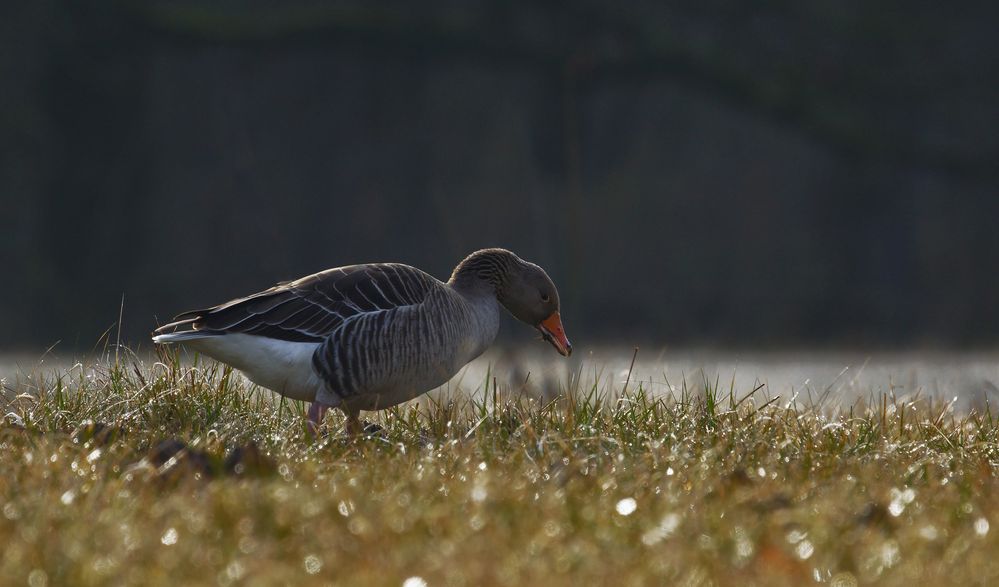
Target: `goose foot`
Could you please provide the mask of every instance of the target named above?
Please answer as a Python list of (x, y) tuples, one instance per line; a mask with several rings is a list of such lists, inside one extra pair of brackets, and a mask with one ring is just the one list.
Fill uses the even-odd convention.
[(345, 431), (349, 439), (355, 439), (359, 437), (368, 437), (384, 435), (385, 431), (383, 427), (377, 424), (360, 420), (357, 414), (347, 414), (345, 425)]
[(359, 418), (359, 411), (353, 410), (344, 410), (346, 418), (345, 423), (345, 431), (348, 438), (353, 439), (357, 438), (365, 430)]
[(381, 435), (385, 433), (385, 429), (380, 425), (373, 423), (365, 421), (363, 424), (363, 429), (362, 431), (364, 435), (369, 436)]
[(345, 415), (345, 422), (344, 426), (345, 434), (348, 439), (355, 439), (362, 436), (372, 436), (384, 434), (384, 428), (377, 424), (360, 420), (359, 415), (359, 411), (344, 409), (341, 405), (341, 410), (343, 410)]

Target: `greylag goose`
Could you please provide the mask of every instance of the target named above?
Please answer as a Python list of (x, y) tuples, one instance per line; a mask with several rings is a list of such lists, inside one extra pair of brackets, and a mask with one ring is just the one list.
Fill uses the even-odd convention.
[(562, 356), (568, 356), (572, 349), (561, 324), (558, 290), (544, 270), (507, 250), (493, 248), (474, 252), (459, 263), (446, 283), (414, 267), (393, 263), (374, 263), (333, 268), (207, 309), (184, 312), (153, 332), (154, 344), (180, 343), (242, 371), (253, 382), (292, 399), (312, 402), (308, 414), (310, 430), (316, 432), (327, 409), (335, 406), (346, 414), (348, 434), (360, 431), (359, 411), (384, 409), (412, 399), (447, 382), (461, 368), (490, 346), (498, 331), (501, 305), (519, 320), (537, 328)]

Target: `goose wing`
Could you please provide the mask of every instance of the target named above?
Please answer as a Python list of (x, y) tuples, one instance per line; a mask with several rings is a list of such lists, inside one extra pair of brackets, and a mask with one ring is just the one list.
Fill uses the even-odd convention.
[(206, 309), (186, 312), (175, 317), (174, 321), (157, 329), (154, 335), (192, 331), (209, 334), (245, 333), (291, 342), (320, 342), (350, 317), (421, 303), (440, 282), (423, 271), (406, 265), (385, 263), (347, 266), (327, 270), (293, 281), (279, 284), (267, 290)]

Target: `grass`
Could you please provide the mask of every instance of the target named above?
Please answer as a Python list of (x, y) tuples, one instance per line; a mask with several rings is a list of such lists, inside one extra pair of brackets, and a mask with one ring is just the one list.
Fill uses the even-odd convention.
[(215, 364), (183, 365), (175, 355), (165, 355), (150, 365), (132, 356), (6, 383), (0, 441), (0, 583), (50, 585), (128, 584), (255, 585), (612, 585), (995, 584), (999, 579), (999, 429), (991, 412), (959, 414), (928, 399), (877, 398), (839, 410), (702, 381), (653, 398), (634, 380), (624, 397), (579, 373), (564, 384), (560, 398), (547, 406), (500, 388), (488, 377), (474, 394), (394, 409), (374, 416), (385, 431), (353, 442), (340, 437), (338, 416), (329, 417), (325, 439), (311, 443), (305, 433), (302, 404), (280, 400)]

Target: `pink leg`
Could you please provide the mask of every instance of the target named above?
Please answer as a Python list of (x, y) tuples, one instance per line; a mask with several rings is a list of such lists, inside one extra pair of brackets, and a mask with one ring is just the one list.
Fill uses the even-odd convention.
[(317, 401), (313, 401), (310, 406), (308, 413), (308, 428), (313, 438), (317, 438), (319, 428), (321, 425), (325, 414), (329, 407)]

